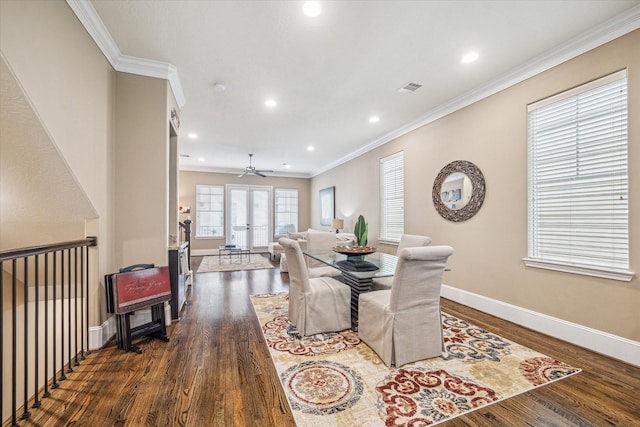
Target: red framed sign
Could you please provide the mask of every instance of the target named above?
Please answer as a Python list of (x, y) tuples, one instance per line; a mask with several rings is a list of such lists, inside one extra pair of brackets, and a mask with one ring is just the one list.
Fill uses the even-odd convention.
[(132, 271), (113, 275), (114, 308), (115, 314), (123, 314), (163, 302), (171, 300), (170, 274), (168, 266), (152, 268)]

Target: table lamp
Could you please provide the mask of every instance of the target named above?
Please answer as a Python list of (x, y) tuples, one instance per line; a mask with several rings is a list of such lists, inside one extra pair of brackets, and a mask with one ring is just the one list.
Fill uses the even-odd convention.
[(332, 221), (332, 228), (336, 229), (336, 233), (340, 232), (339, 231), (340, 228), (341, 230), (344, 226), (344, 221), (345, 220), (341, 219), (334, 218)]

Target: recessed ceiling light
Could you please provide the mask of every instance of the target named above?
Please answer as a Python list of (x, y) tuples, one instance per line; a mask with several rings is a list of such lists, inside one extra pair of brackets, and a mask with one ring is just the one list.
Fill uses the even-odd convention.
[(206, 160), (204, 157), (198, 157), (198, 161), (203, 162)]
[(461, 61), (464, 63), (471, 63), (475, 61), (479, 58), (479, 54), (476, 52), (469, 52), (462, 57)]
[(369, 122), (371, 123), (375, 123), (379, 122), (380, 118), (377, 116), (373, 116), (369, 118)]
[(277, 102), (273, 99), (268, 99), (265, 101), (265, 105), (268, 107), (272, 108), (277, 106)]
[(286, 168), (288, 169), (291, 168), (291, 165), (286, 163), (281, 164)]
[(315, 149), (315, 147), (310, 145), (310, 146), (307, 147), (307, 150), (310, 151), (314, 151)]
[(316, 1), (305, 1), (303, 4), (302, 9), (304, 14), (310, 17), (314, 17), (318, 16), (321, 12), (321, 7), (320, 2)]
[(226, 90), (226, 86), (223, 83), (217, 82), (213, 84), (213, 87), (215, 91), (220, 93), (225, 91)]
[(193, 139), (197, 139), (198, 137), (199, 136), (195, 133), (192, 132), (187, 134), (188, 138)]

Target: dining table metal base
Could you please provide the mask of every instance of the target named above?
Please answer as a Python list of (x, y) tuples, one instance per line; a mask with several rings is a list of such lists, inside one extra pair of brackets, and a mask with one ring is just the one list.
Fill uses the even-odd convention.
[(371, 278), (357, 278), (351, 275), (343, 273), (344, 283), (348, 285), (351, 289), (351, 318), (352, 328), (354, 331), (358, 331), (358, 314), (359, 294), (370, 291), (373, 281)]

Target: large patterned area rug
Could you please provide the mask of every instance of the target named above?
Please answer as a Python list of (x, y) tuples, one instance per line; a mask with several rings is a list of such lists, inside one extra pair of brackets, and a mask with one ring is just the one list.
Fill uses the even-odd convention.
[(370, 348), (359, 339), (356, 332), (348, 331), (301, 337), (287, 318), (288, 293), (250, 296), (261, 325), (266, 342), (298, 426), (419, 426), (434, 425), (471, 411), (580, 372), (580, 370), (515, 343), (445, 313), (442, 316), (446, 352), (440, 357), (404, 365), (398, 369), (387, 367)]
[(270, 269), (274, 267), (266, 257), (260, 254), (251, 254), (250, 261), (249, 263), (249, 257), (243, 255), (241, 264), (238, 255), (234, 254), (230, 259), (228, 255), (218, 256), (205, 256), (202, 261), (197, 271), (199, 273), (226, 271), (252, 270), (261, 269)]

